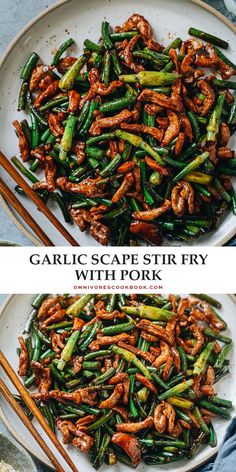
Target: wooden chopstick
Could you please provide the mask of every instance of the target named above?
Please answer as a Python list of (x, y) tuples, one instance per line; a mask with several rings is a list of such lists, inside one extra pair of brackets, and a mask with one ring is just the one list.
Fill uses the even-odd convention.
[(29, 198), (33, 201), (38, 208), (49, 220), (64, 237), (72, 246), (79, 246), (79, 244), (71, 235), (55, 216), (42, 200), (39, 197), (23, 178), (20, 174), (2, 152), (0, 150), (0, 163), (3, 167), (15, 181), (24, 191)]
[(3, 181), (0, 177), (0, 192), (5, 199), (14, 207), (17, 212), (24, 220), (45, 245), (46, 246), (54, 246), (53, 242), (51, 241), (40, 227), (33, 218), (28, 212), (17, 198), (13, 193)]
[(58, 472), (64, 472), (64, 470), (41, 436), (23, 410), (17, 402), (3, 381), (0, 378), (0, 392), (23, 423), (34, 438), (45, 453), (55, 467)]
[(31, 411), (52, 442), (55, 446), (58, 451), (67, 463), (73, 472), (78, 472), (78, 470), (73, 462), (47, 423), (44, 417), (38, 408), (28, 392), (20, 381), (15, 372), (9, 363), (2, 351), (0, 351), (0, 364), (3, 369), (21, 396), (21, 397), (25, 403)]

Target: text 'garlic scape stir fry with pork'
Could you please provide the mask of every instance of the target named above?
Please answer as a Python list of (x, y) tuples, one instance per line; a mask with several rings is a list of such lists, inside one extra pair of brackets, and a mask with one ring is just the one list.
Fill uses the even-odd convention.
[(170, 294), (166, 299), (158, 295), (85, 295), (81, 296), (51, 295), (39, 295), (32, 304), (33, 309), (27, 321), (24, 332), (28, 337), (19, 336), (19, 375), (24, 378), (25, 387), (37, 386), (37, 392), (31, 390), (32, 395), (53, 431), (59, 431), (64, 444), (72, 443), (78, 450), (89, 454), (92, 465), (97, 470), (104, 462), (113, 466), (117, 461), (136, 467), (142, 460), (147, 464), (163, 464), (183, 459), (191, 459), (197, 452), (202, 443), (215, 447), (217, 442), (213, 419), (218, 416), (228, 420), (233, 402), (216, 396), (214, 385), (230, 372), (227, 358), (232, 346), (232, 340), (221, 332), (227, 329), (227, 325), (217, 312), (221, 305), (218, 301), (204, 294), (182, 297)]
[[(236, 88), (236, 83), (229, 79), (236, 74), (236, 67), (217, 47), (228, 48), (228, 42), (190, 27), (189, 33), (199, 38), (175, 39), (166, 47), (155, 41), (150, 24), (143, 16), (134, 13), (123, 25), (112, 30), (107, 21), (102, 22), (101, 38), (98, 43), (85, 39), (83, 54), (78, 58), (73, 55), (73, 49), (69, 50), (69, 56), (61, 57), (67, 48), (73, 46), (75, 40), (69, 39), (58, 49), (50, 65), (38, 64), (40, 58), (35, 52), (31, 54), (20, 75), (23, 80), (19, 98), (19, 110), (27, 109), (31, 116), (31, 124), (26, 120), (12, 122), (18, 135), (22, 161), (30, 163), (30, 171), (15, 156), (11, 161), (33, 182), (33, 187), (45, 202), (50, 197), (58, 203), (67, 222), (74, 221), (81, 231), (88, 231), (101, 245), (136, 245), (140, 239), (154, 245), (162, 245), (163, 237), (184, 242), (215, 229), (228, 208), (235, 212), (236, 201), (230, 178), (236, 174), (236, 160), (229, 144), (230, 137), (235, 132), (236, 118), (236, 102), (230, 90)], [(39, 181), (37, 177), (37, 169), (44, 169), (45, 177)]]

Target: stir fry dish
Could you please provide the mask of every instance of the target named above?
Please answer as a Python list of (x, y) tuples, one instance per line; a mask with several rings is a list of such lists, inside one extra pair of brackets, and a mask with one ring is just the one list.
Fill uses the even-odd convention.
[[(25, 119), (13, 122), (18, 137), (21, 156), (23, 163), (14, 157), (12, 162), (32, 181), (34, 190), (46, 201), (50, 197), (58, 203), (67, 222), (74, 221), (81, 231), (88, 231), (101, 245), (137, 245), (141, 239), (152, 245), (161, 245), (164, 237), (170, 240), (186, 241), (216, 229), (222, 217), (230, 207), (235, 214), (236, 200), (230, 177), (236, 175), (236, 160), (228, 142), (236, 127), (236, 102), (230, 90), (236, 88), (236, 82), (228, 80), (236, 73), (236, 66), (218, 48), (228, 48), (228, 42), (190, 27), (189, 34), (196, 36), (183, 40), (177, 37), (166, 47), (155, 41), (150, 24), (143, 16), (134, 13), (123, 25), (112, 30), (107, 20), (102, 23), (101, 38), (97, 44), (86, 38), (82, 55), (76, 58), (73, 52), (74, 39), (70, 38), (63, 43), (56, 53), (50, 65), (39, 63), (39, 56), (33, 51), (21, 72), (22, 84), (19, 97), (18, 110), (28, 109), (31, 117), (31, 124)], [(39, 181), (35, 173), (39, 169), (45, 171), (45, 178)], [(68, 57), (61, 57), (69, 47)], [(30, 170), (23, 165), (29, 161)], [(18, 186), (16, 191), (23, 193)]]
[(19, 375), (23, 377), (26, 388), (34, 386), (31, 394), (54, 432), (58, 430), (65, 445), (70, 443), (80, 451), (88, 453), (93, 467), (98, 470), (103, 462), (112, 465), (119, 461), (136, 468), (142, 459), (146, 464), (162, 464), (194, 457), (202, 443), (215, 447), (217, 440), (213, 423), (215, 417), (230, 418), (231, 401), (217, 396), (213, 385), (229, 373), (229, 362), (227, 358), (232, 346), (232, 340), (221, 332), (227, 329), (227, 325), (215, 309), (222, 307), (218, 301), (204, 294), (189, 295), (183, 298), (172, 294), (165, 298), (158, 295), (86, 295), (81, 296), (57, 295), (39, 295), (32, 304), (33, 308), (25, 327), (26, 338), (19, 336)]

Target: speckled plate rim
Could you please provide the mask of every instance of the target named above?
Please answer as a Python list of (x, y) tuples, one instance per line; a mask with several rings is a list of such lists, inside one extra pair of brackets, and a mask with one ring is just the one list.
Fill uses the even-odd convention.
[[(16, 35), (11, 41), (0, 57), (0, 70), (3, 66), (5, 61), (12, 50), (20, 38), (34, 25), (42, 18), (52, 11), (56, 10), (56, 9), (65, 4), (70, 2), (72, 0), (58, 0), (56, 3), (50, 6), (45, 9), (26, 24)], [(0, 195), (0, 203), (4, 210), (7, 214), (11, 220), (26, 237), (36, 246), (42, 246), (43, 244), (39, 239), (34, 236), (19, 220), (12, 211), (10, 206), (6, 200)], [(214, 15), (218, 18), (225, 24), (236, 34), (236, 26), (227, 18), (221, 13), (211, 6), (205, 3), (201, 0), (188, 0), (188, 1), (197, 5), (208, 11)], [(213, 246), (222, 246), (229, 241), (232, 237), (236, 235), (236, 227), (229, 232), (220, 240)]]
[[(48, 466), (52, 470), (56, 470), (50, 463), (43, 460), (36, 451), (29, 446), (25, 444), (23, 438), (17, 433), (5, 414), (4, 413), (2, 408), (0, 405), (0, 418), (4, 423), (8, 430), (19, 443), (35, 458), (42, 464)], [(195, 470), (199, 467), (205, 464), (217, 454), (220, 447), (220, 445), (217, 445), (216, 448), (208, 453), (204, 460), (199, 460), (198, 464), (191, 469), (191, 471)], [(0, 307), (0, 319), (3, 314), (9, 303), (11, 302), (15, 295), (11, 294), (6, 297), (6, 299)], [(236, 295), (232, 294), (224, 294), (233, 300), (236, 306)]]

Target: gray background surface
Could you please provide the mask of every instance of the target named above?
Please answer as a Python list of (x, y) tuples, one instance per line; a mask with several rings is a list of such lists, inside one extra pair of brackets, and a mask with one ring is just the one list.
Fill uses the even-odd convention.
[[(0, 54), (2, 53), (8, 44), (18, 31), (30, 20), (41, 11), (56, 2), (54, 0), (0, 0)], [(22, 234), (14, 225), (5, 213), (0, 205), (0, 240), (11, 241), (24, 246), (31, 246), (32, 244), (27, 237)], [(232, 16), (226, 9), (222, 0), (208, 0), (207, 3), (213, 6), (227, 16), (232, 20)]]
[[(2, 53), (8, 44), (18, 31), (30, 20), (41, 11), (54, 3), (56, 3), (55, 0), (0, 0), (0, 54)], [(6, 215), (3, 209), (0, 206), (0, 239), (5, 240), (10, 240), (24, 246), (32, 245), (32, 243), (17, 229)], [(207, 3), (213, 6), (227, 16), (232, 20), (236, 20), (227, 11), (224, 6), (224, 2), (221, 0), (208, 0)], [(49, 469), (37, 463), (38, 472), (48, 472)], [(4, 425), (0, 419), (0, 432), (8, 433)], [(7, 295), (0, 294), (0, 304), (2, 304), (6, 296)]]

